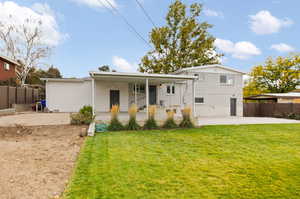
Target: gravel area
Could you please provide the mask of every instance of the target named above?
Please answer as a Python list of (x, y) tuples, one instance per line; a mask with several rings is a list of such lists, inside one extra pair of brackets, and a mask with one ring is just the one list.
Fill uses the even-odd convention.
[(86, 129), (86, 127), (63, 125), (65, 126), (46, 126), (26, 127), (22, 126), (12, 127), (0, 127), (0, 199), (40, 199), (59, 198), (63, 192), (70, 177), (79, 151), (84, 139), (79, 136), (80, 132)]
[(66, 125), (70, 124), (70, 114), (68, 113), (38, 113), (31, 112), (27, 113), (20, 113), (13, 115), (5, 116), (1, 116), (0, 119), (0, 127), (12, 127), (16, 125), (31, 126), (53, 125)]

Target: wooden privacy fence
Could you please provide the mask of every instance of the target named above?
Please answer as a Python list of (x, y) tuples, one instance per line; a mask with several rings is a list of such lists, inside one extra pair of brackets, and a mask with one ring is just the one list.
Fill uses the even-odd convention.
[(36, 100), (37, 102), (39, 97), (39, 93), (38, 89), (28, 88), (24, 87), (24, 88), (19, 87), (1, 86), (0, 87), (0, 109), (4, 109), (11, 108), (13, 104), (31, 104), (36, 102)]
[(276, 117), (291, 114), (291, 113), (300, 114), (300, 104), (294, 103), (244, 103), (243, 109), (244, 111), (244, 116), (247, 117)]

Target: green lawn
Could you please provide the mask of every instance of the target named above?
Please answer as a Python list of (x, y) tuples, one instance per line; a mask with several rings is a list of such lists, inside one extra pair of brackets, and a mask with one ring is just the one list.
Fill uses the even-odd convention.
[(210, 126), (199, 129), (183, 130), (126, 132), (104, 133), (92, 138), (88, 138), (78, 160), (76, 171), (65, 193), (64, 198), (69, 199), (205, 199), (240, 199), (300, 199), (300, 125), (294, 124), (287, 125), (254, 125), (232, 126)]

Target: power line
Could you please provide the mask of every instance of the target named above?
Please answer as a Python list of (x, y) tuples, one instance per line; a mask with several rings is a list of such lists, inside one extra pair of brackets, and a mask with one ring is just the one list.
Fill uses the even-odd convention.
[(150, 22), (151, 24), (152, 22), (152, 24), (156, 29), (156, 26), (154, 20), (152, 20), (151, 16), (150, 16), (144, 7), (140, 2), (139, 0), (135, 0), (139, 6), (141, 8), (143, 12)]
[(111, 9), (104, 4), (101, 0), (98, 0), (99, 4), (100, 3), (111, 12), (115, 15), (116, 14), (112, 11), (114, 10), (117, 14), (121, 15), (120, 16), (127, 25), (131, 30), (132, 31), (144, 42), (151, 48), (152, 48), (152, 47), (142, 35), (136, 30), (134, 26), (130, 24), (130, 23), (125, 16), (123, 16), (115, 6), (111, 4), (112, 3), (108, 1), (110, 0), (105, 0), (105, 1), (111, 8)]

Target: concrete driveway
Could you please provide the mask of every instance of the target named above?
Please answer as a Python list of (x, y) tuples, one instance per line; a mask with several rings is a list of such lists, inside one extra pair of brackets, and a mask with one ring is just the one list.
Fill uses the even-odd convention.
[(287, 119), (278, 118), (258, 117), (200, 117), (198, 120), (198, 125), (202, 126), (209, 125), (232, 125), (251, 124), (291, 124), (296, 123), (300, 124), (300, 121)]
[(26, 113), (20, 113), (13, 115), (5, 116), (1, 116), (0, 119), (0, 127), (11, 127), (16, 125), (29, 126), (34, 126), (55, 125), (66, 125), (70, 124), (70, 114), (68, 113), (42, 113), (28, 112)]

